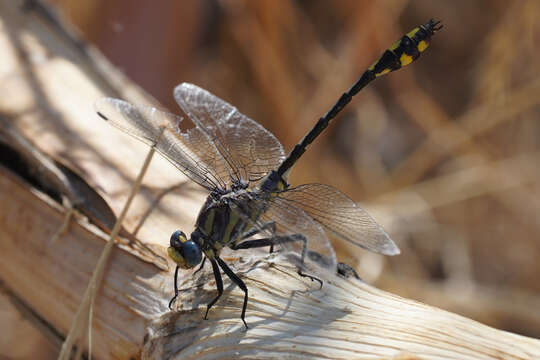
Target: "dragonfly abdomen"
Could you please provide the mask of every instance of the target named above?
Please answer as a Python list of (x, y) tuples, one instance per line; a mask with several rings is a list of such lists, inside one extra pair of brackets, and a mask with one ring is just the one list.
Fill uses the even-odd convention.
[(439, 22), (432, 19), (406, 34), (391, 47), (385, 51), (381, 57), (363, 73), (359, 80), (346, 92), (342, 94), (338, 100), (332, 107), (315, 125), (298, 144), (294, 147), (292, 151), (280, 165), (276, 172), (281, 177), (285, 176), (293, 165), (302, 155), (305, 151), (308, 145), (312, 143), (328, 125), (331, 120), (344, 108), (359, 91), (376, 78), (380, 76), (399, 69), (411, 63), (418, 58), (423, 51), (429, 46), (430, 39), (436, 32), (442, 28)]
[(439, 25), (440, 22), (432, 19), (406, 34), (383, 53), (381, 57), (368, 68), (361, 77), (348, 92), (352, 97), (370, 82), (378, 77), (399, 69), (404, 66), (408, 65), (419, 58), (420, 54), (428, 48), (431, 38), (435, 32), (441, 29), (442, 25)]

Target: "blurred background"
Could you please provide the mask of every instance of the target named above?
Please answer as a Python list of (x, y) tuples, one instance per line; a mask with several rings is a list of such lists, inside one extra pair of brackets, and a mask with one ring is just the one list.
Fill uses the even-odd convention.
[(360, 93), (309, 150), (292, 172), (291, 184), (318, 182), (334, 185), (365, 206), (388, 231), (402, 250), (400, 257), (384, 258), (334, 243), (340, 259), (355, 267), (363, 278), (388, 291), (458, 313), (495, 327), (540, 338), (540, 219), (540, 175), (539, 72), (540, 2), (536, 1), (331, 1), (235, 1), (54, 0), (64, 17), (78, 28), (82, 37), (99, 48), (122, 71), (172, 111), (177, 111), (171, 89), (180, 82), (193, 82), (230, 102), (274, 133), (288, 151), (331, 105), (385, 49), (407, 32), (431, 18), (441, 19), (445, 28), (434, 36), (432, 45), (415, 64), (378, 80)]

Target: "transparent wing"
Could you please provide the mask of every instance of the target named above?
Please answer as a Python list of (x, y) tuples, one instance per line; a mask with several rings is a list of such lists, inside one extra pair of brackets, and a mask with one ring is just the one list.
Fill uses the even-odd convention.
[(244, 180), (252, 186), (270, 171), (276, 169), (285, 157), (282, 146), (276, 137), (259, 124), (241, 113), (233, 106), (203, 89), (188, 83), (182, 83), (175, 88), (174, 95), (177, 102), (189, 118), (208, 135), (226, 161), (234, 180)]
[[(316, 222), (300, 208), (294, 206), (291, 202), (277, 198), (270, 201), (266, 200), (264, 195), (260, 194), (259, 196), (255, 193), (246, 193), (237, 195), (230, 207), (239, 214), (243, 220), (249, 222), (254, 227), (261, 230), (261, 232), (268, 236), (274, 235), (269, 229), (263, 226), (268, 223), (275, 223), (276, 229), (275, 235), (283, 235), (301, 234), (305, 236), (307, 241), (307, 257), (323, 267), (335, 272), (337, 264), (335, 252), (321, 225)], [(300, 255), (303, 247), (303, 242), (293, 242), (279, 245), (286, 251), (290, 251)]]
[(384, 230), (379, 226), (367, 212), (358, 206), (348, 197), (337, 189), (325, 184), (306, 184), (280, 192), (277, 199), (300, 208), (318, 223), (322, 225), (330, 234), (371, 251), (387, 255), (395, 255), (400, 253), (399, 249)]
[(210, 190), (219, 187), (224, 188), (228, 182), (228, 173), (225, 177), (227, 166), (223, 158), (205, 133), (203, 133), (197, 126), (184, 131), (180, 129), (181, 117), (149, 107), (138, 107), (122, 100), (110, 98), (103, 98), (94, 103), (99, 116), (116, 127), (147, 144), (155, 147), (157, 151), (193, 181)]
[[(311, 258), (317, 253), (320, 257), (317, 263), (323, 263), (334, 271), (337, 263), (335, 251), (332, 246), (323, 228), (302, 209), (289, 202), (279, 198), (274, 198), (270, 203), (268, 210), (261, 216), (262, 221), (276, 221), (277, 229), (278, 234), (303, 234), (307, 239), (307, 248)], [(283, 245), (286, 250), (300, 253), (302, 249), (302, 243), (288, 243)]]

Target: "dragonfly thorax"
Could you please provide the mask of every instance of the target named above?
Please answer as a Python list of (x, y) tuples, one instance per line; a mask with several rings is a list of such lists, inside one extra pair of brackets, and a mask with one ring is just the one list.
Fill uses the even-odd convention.
[(242, 206), (238, 198), (247, 195), (248, 191), (244, 190), (236, 190), (223, 195), (218, 199), (209, 196), (198, 216), (195, 229), (191, 236), (191, 240), (195, 241), (199, 246), (201, 250), (207, 257), (212, 258), (218, 256), (222, 248), (236, 243), (250, 226), (250, 225), (243, 217), (239, 216), (238, 212), (231, 207), (231, 203)]

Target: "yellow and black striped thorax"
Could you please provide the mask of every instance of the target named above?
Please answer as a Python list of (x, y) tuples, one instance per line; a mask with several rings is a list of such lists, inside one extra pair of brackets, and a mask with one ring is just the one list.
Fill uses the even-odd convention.
[(422, 52), (426, 50), (434, 33), (442, 28), (439, 21), (431, 20), (416, 28), (405, 35), (391, 47), (385, 51), (381, 57), (367, 70), (371, 72), (377, 77), (398, 69), (411, 63), (417, 59)]
[[(220, 200), (216, 200), (209, 197), (209, 198), (199, 214), (196, 225), (196, 229), (191, 236), (199, 245), (202, 251), (207, 257), (212, 258), (218, 256), (222, 248), (236, 243), (241, 240), (244, 233), (251, 228), (251, 221), (256, 221), (259, 217), (263, 209), (256, 208), (252, 210), (251, 220), (249, 220), (240, 216), (237, 211), (233, 210), (226, 202), (226, 197)], [(242, 200), (236, 200), (235, 204), (242, 207)], [(250, 209), (244, 209), (243, 213), (248, 214)]]

